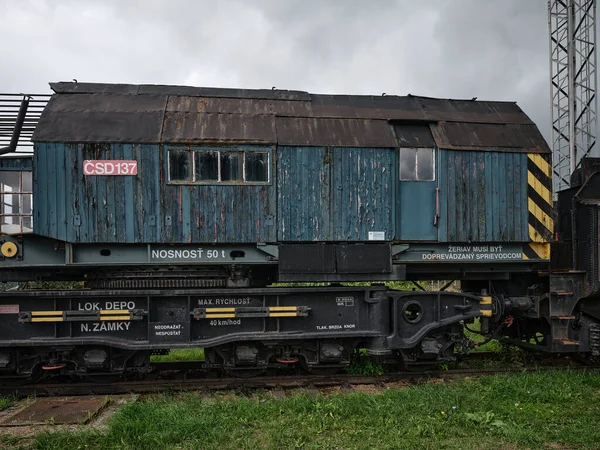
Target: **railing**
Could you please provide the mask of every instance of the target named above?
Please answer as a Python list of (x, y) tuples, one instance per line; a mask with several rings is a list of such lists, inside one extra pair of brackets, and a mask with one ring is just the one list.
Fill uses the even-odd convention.
[[(42, 112), (50, 98), (51, 94), (20, 94), (0, 93), (0, 149), (10, 148), (14, 143), (14, 151), (10, 150), (12, 154), (28, 154), (32, 153), (32, 145), (31, 138), (39, 120)], [(0, 150), (0, 154), (7, 153)]]

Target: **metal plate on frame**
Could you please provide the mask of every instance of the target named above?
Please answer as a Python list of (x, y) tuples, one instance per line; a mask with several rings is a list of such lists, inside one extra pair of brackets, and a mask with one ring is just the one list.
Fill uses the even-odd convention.
[(50, 398), (40, 399), (13, 414), (1, 422), (0, 426), (17, 426), (40, 425), (51, 424), (55, 425), (68, 424), (84, 424), (88, 422), (99, 413), (110, 402), (106, 396), (98, 397), (91, 397), (76, 397)]

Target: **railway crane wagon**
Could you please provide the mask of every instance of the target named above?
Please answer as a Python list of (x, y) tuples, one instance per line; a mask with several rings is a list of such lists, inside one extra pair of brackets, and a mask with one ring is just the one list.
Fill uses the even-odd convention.
[[(336, 370), (348, 364), (353, 350), (364, 347), (369, 354), (414, 365), (448, 361), (470, 346), (462, 326), (479, 317), (483, 331), (522, 346), (545, 351), (596, 354), (600, 351), (598, 240), (598, 177), (594, 160), (587, 160), (577, 175), (580, 186), (559, 194), (557, 214), (553, 212), (550, 150), (536, 126), (515, 103), (390, 96), (317, 95), (299, 91), (226, 89), (147, 85), (52, 83), (53, 94), (35, 130), (32, 157), (0, 158), (0, 282), (69, 281), (71, 289), (11, 289), (0, 293), (0, 376), (5, 380), (34, 378), (44, 369), (97, 377), (147, 369), (151, 353), (186, 347), (204, 347), (207, 361), (232, 373), (253, 374), (271, 367), (304, 366), (308, 371)], [(461, 292), (422, 290), (419, 280), (458, 280)], [(415, 290), (401, 291), (386, 287), (386, 281), (414, 281)], [(560, 258), (550, 264), (552, 242)]]

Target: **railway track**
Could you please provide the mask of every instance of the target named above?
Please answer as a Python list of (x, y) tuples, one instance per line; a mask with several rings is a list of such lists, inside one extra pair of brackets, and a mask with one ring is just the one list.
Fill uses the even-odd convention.
[(127, 394), (131, 393), (142, 394), (191, 390), (210, 391), (231, 390), (281, 389), (313, 388), (317, 389), (338, 386), (350, 388), (359, 385), (383, 385), (400, 382), (417, 383), (433, 379), (447, 380), (466, 377), (513, 373), (533, 372), (557, 370), (571, 370), (575, 371), (598, 370), (598, 366), (591, 366), (572, 360), (555, 360), (552, 364), (517, 367), (482, 368), (466, 368), (460, 369), (392, 372), (377, 376), (354, 375), (350, 374), (322, 375), (303, 374), (297, 375), (259, 376), (251, 378), (221, 377), (201, 377), (190, 375), (203, 362), (193, 361), (154, 363), (155, 369), (161, 369), (155, 376), (161, 376), (165, 378), (109, 382), (95, 382), (68, 380), (58, 378), (22, 386), (0, 386), (0, 395), (22, 397), (34, 396), (38, 397)]

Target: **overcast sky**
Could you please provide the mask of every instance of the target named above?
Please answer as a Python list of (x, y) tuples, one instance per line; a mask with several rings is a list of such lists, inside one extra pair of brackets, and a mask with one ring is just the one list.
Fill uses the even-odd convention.
[(451, 98), (472, 98), (516, 101), (549, 139), (550, 119), (547, 5), (546, 0), (251, 0), (0, 0), (0, 92), (48, 93), (48, 81), (63, 81), (140, 83), (227, 87), (292, 89), (320, 93), (421, 95)]

